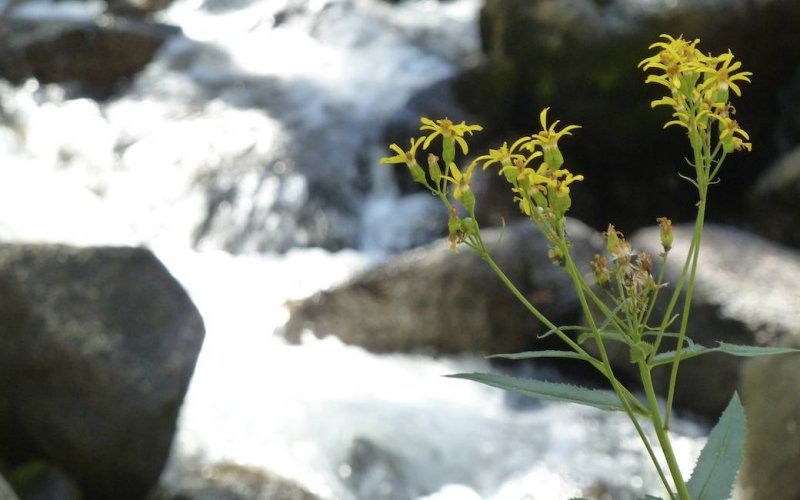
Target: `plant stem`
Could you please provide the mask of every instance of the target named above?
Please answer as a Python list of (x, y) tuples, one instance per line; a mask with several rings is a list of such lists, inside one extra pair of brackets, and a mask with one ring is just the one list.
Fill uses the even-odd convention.
[(643, 360), (638, 363), (643, 385), (650, 409), (651, 417), (658, 440), (674, 482), (677, 493), (680, 500), (691, 500), (688, 491), (687, 487), (677, 462), (666, 427), (662, 423), (659, 409), (649, 369)]

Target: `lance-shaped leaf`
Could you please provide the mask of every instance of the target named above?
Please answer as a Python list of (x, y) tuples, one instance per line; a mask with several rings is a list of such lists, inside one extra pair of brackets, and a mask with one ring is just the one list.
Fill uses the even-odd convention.
[[(686, 359), (713, 352), (719, 352), (730, 355), (741, 357), (750, 357), (772, 355), (794, 353), (800, 352), (800, 350), (796, 349), (779, 347), (757, 346), (742, 345), (719, 342), (719, 346), (714, 348), (709, 348), (696, 344), (688, 346), (681, 351), (680, 355), (681, 361)], [(656, 355), (653, 359), (651, 366), (657, 366), (674, 362), (675, 356), (675, 351), (669, 351)]]
[(542, 381), (538, 380), (517, 378), (503, 375), (483, 373), (461, 374), (449, 375), (449, 377), (465, 379), (474, 381), (539, 399), (562, 401), (586, 405), (605, 410), (614, 411), (623, 411), (624, 407), (615, 393), (611, 391), (591, 389), (567, 384)]
[(745, 414), (737, 394), (734, 394), (716, 426), (712, 429), (707, 442), (701, 453), (691, 477), (686, 484), (692, 500), (724, 500), (730, 498), (736, 475), (742, 461), (746, 424)]
[(589, 361), (594, 358), (572, 351), (546, 350), (542, 350), (540, 351), (532, 351), (516, 353), (502, 354), (495, 354), (486, 357), (489, 358), (497, 358), (515, 360), (522, 360), (542, 358), (555, 358), (578, 359)]

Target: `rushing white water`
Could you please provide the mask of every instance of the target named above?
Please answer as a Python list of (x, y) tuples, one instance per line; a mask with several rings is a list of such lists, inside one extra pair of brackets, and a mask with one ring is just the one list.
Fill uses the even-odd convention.
[[(369, 193), (348, 190), (365, 174), (353, 168), (359, 158), (373, 168), (381, 126), (415, 91), (451, 74), (477, 53), (476, 16), (479, 0), (409, 1), (396, 6), (379, 0), (244, 0), (239, 2), (179, 0), (161, 17), (182, 27), (185, 36), (170, 43), (123, 94), (105, 103), (67, 97), (61, 88), (30, 81), (19, 88), (0, 86), (4, 119), (0, 132), (3, 167), (0, 172), (0, 238), (9, 241), (55, 241), (76, 244), (143, 244), (152, 248), (189, 291), (204, 317), (208, 333), (182, 413), (167, 481), (177, 488), (185, 470), (225, 461), (259, 467), (295, 480), (323, 498), (557, 499), (580, 495), (602, 498), (604, 484), (615, 498), (629, 493), (659, 492), (659, 483), (637, 438), (624, 416), (550, 402), (521, 409), (508, 405), (503, 392), (441, 376), (449, 373), (490, 369), (483, 359), (371, 354), (327, 338), (289, 347), (275, 334), (288, 317), (287, 302), (336, 283), (382, 258), (382, 252), (415, 230), (430, 206), (428, 198), (397, 198), (383, 169), (372, 181)], [(286, 238), (284, 248), (300, 243), (306, 227), (291, 217), (315, 201), (313, 182), (338, 186), (332, 193), (356, 198), (355, 210), (373, 217), (332, 219), (329, 224), (352, 225), (362, 249), (331, 252), (315, 248), (294, 248), (285, 253), (265, 252), (261, 233)], [(676, 426), (676, 446), (683, 468), (689, 469), (702, 441), (701, 430), (683, 422)], [(197, 235), (209, 204), (209, 186), (239, 190), (236, 199), (223, 198), (202, 239)], [(80, 16), (81, 6), (60, 2), (65, 15)], [(24, 13), (33, 17), (47, 11), (40, 3)], [(87, 3), (83, 14), (93, 15), (99, 4)]]

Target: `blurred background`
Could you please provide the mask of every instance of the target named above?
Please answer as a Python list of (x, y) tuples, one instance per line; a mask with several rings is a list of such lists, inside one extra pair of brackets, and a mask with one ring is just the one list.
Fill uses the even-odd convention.
[[(701, 50), (717, 53), (730, 48), (754, 78), (734, 101), (739, 123), (751, 136), (754, 151), (729, 158), (711, 195), (709, 220), (732, 230), (718, 238), (719, 254), (747, 243), (788, 260), (761, 281), (795, 273), (800, 160), (800, 2), (785, 0), (4, 0), (0, 5), (0, 297), (1, 321), (0, 470), (21, 498), (307, 499), (486, 499), (638, 498), (661, 490), (643, 449), (625, 417), (574, 406), (523, 401), (442, 374), (499, 369), (558, 380), (571, 376), (590, 384), (585, 373), (547, 365), (490, 366), (483, 354), (538, 345), (534, 336), (508, 341), (514, 327), (536, 329), (491, 280), (459, 281), (480, 263), (462, 259), (448, 268), (441, 251), (447, 216), (436, 199), (415, 189), (404, 167), (377, 165), (390, 143), (407, 144), (423, 116), (482, 124), (469, 152), (476, 154), (538, 129), (538, 111), (549, 105), (551, 118), (583, 127), (561, 143), (568, 167), (587, 179), (572, 189), (576, 239), (589, 258), (597, 247), (596, 233), (611, 222), (630, 236), (665, 215), (680, 223), (694, 220), (693, 189), (676, 174), (687, 171), (685, 136), (676, 127), (661, 131), (669, 112), (648, 106), (661, 93), (636, 66), (660, 33), (702, 38)], [(512, 229), (507, 239), (509, 258), (528, 292), (559, 319), (577, 321), (575, 301), (549, 267), (541, 241)], [(672, 429), (682, 465), (690, 471), (720, 404), (688, 396)], [(714, 318), (767, 345), (794, 331), (794, 301), (754, 321), (731, 313), (712, 290), (706, 297)], [(500, 179), (487, 173), (477, 181), (478, 206), (485, 226), (512, 225), (520, 214)], [(737, 384), (738, 365), (725, 368), (724, 402)]]

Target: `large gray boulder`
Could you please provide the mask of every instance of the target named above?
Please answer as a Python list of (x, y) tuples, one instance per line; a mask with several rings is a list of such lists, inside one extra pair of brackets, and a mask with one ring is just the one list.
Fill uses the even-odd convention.
[(9, 464), (37, 458), (57, 465), (77, 481), (89, 499), (141, 499), (156, 483), (169, 452), (178, 414), (205, 334), (202, 319), (185, 291), (150, 251), (138, 248), (79, 248), (39, 245), (0, 245), (0, 444), (0, 454)]
[[(293, 306), (290, 320), (284, 329), (287, 339), (298, 341), (305, 329), (318, 336), (335, 335), (345, 342), (362, 346), (373, 351), (432, 351), (438, 353), (474, 352), (513, 352), (541, 345), (536, 336), (547, 331), (518, 301), (481, 258), (465, 247), (455, 256), (446, 240), (405, 253), (356, 277), (346, 284), (317, 294)], [(547, 243), (530, 222), (525, 221), (507, 226), (500, 240), (501, 230), (483, 230), (485, 240), (498, 264), (528, 299), (555, 323), (574, 323), (578, 317), (579, 304), (567, 276), (562, 269), (552, 264), (547, 256)], [(570, 220), (568, 229), (578, 263), (588, 263), (602, 244), (599, 234), (578, 221)]]

